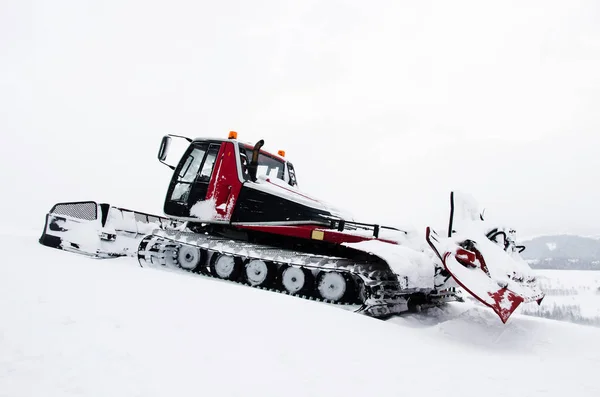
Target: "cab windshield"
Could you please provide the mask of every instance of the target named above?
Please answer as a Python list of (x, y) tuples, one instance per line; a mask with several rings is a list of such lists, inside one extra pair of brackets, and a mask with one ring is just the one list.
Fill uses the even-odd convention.
[[(263, 152), (259, 152), (257, 172), (257, 177), (262, 176), (279, 179), (285, 181), (285, 163), (282, 161)], [(240, 145), (240, 154), (242, 158), (242, 167), (245, 179), (249, 179), (245, 166), (249, 163), (252, 156), (252, 147), (248, 147)]]

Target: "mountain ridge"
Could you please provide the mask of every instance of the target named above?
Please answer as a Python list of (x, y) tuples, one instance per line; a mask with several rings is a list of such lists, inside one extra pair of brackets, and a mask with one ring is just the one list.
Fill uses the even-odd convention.
[(566, 234), (540, 236), (521, 241), (520, 244), (526, 245), (526, 249), (522, 254), (523, 258), (528, 261), (532, 268), (543, 269), (560, 269), (583, 270), (600, 270), (600, 240), (596, 237), (583, 236)]

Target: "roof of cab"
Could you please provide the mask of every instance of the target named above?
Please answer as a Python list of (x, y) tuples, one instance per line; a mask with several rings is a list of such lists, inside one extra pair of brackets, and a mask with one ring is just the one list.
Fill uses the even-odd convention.
[[(205, 141), (216, 142), (227, 142), (225, 141), (235, 142), (239, 143), (243, 145), (247, 148), (252, 149), (256, 143), (252, 143), (245, 141), (241, 141), (237, 139), (229, 139), (221, 137), (220, 138), (214, 137), (198, 137), (193, 139), (193, 142), (201, 142)], [(264, 149), (260, 151), (266, 153), (272, 157), (280, 159), (284, 161), (288, 161), (284, 157), (276, 153), (271, 152)]]

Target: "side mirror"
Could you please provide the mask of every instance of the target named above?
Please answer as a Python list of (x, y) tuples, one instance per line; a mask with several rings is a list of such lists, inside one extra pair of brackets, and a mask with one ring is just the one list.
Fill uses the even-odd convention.
[(296, 186), (298, 185), (297, 181), (294, 167), (292, 163), (288, 162), (287, 161), (289, 180), (289, 184), (292, 186)]
[(158, 158), (160, 162), (164, 163), (166, 159), (168, 151), (171, 141), (171, 137), (169, 136), (164, 136), (162, 139), (159, 150), (158, 154)]
[[(171, 134), (163, 136), (159, 149), (158, 154), (158, 160), (163, 164), (164, 164), (173, 170), (175, 170), (176, 167), (166, 162), (168, 155), (169, 149), (171, 145), (172, 141), (172, 137), (179, 138), (183, 139), (189, 143), (192, 142), (192, 139), (183, 136)], [(175, 145), (176, 149), (177, 149), (178, 145)]]

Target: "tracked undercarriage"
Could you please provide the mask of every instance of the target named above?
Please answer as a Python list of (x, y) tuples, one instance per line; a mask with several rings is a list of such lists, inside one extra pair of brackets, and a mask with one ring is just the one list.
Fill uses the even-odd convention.
[(340, 306), (346, 309), (376, 317), (382, 317), (420, 309), (454, 299), (454, 291), (448, 291), (444, 294), (432, 294), (430, 290), (409, 289), (406, 278), (395, 274), (383, 263), (377, 260), (369, 262), (337, 257), (318, 255), (244, 242), (235, 241), (222, 237), (179, 231), (159, 230), (141, 240), (137, 258), (142, 266), (166, 267), (245, 284), (255, 287)]

